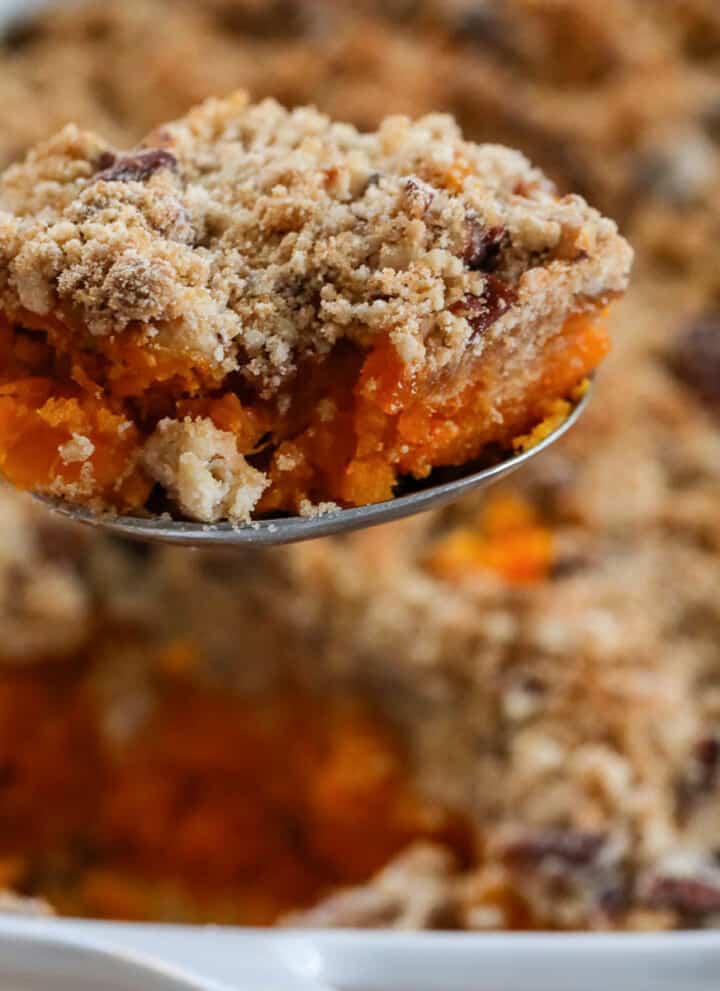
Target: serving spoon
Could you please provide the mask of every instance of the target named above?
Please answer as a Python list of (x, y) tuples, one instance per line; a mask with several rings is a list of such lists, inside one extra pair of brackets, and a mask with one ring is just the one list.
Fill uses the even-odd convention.
[(213, 524), (174, 520), (168, 517), (147, 518), (100, 513), (53, 498), (40, 495), (34, 497), (54, 512), (71, 520), (103, 529), (115, 535), (148, 542), (200, 547), (231, 547), (287, 544), (337, 534), (342, 534), (396, 520), (445, 505), (472, 491), (484, 488), (504, 478), (550, 447), (574, 425), (587, 407), (591, 391), (590, 387), (564, 421), (544, 439), (530, 448), (478, 470), (455, 469), (450, 480), (432, 482), (442, 474), (437, 469), (430, 477), (430, 481), (419, 489), (384, 502), (346, 509), (334, 510), (315, 517), (287, 516), (261, 519), (242, 525), (225, 522)]

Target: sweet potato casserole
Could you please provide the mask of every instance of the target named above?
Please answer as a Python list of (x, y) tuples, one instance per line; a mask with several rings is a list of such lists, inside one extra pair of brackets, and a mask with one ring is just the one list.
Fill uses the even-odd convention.
[[(22, 215), (52, 227), (61, 203), (74, 230), (114, 204), (138, 218), (138, 237), (158, 198), (178, 205), (163, 242), (193, 255), (204, 205), (186, 199), (184, 129), (279, 114), (285, 128), (327, 130), (326, 114), (371, 134), (389, 113), (422, 120), (391, 139), (411, 143), (414, 127), (447, 127), (435, 114), (454, 114), (467, 140), (517, 146), (558, 184), (552, 207), (541, 178), (518, 156), (500, 157), (551, 213), (575, 189), (616, 220), (638, 253), (633, 285), (602, 320), (614, 342), (588, 411), (571, 435), (510, 484), (452, 508), (366, 533), (269, 552), (226, 555), (132, 546), (58, 523), (11, 489), (3, 489), (0, 519), (0, 886), (12, 897), (42, 898), (58, 912), (117, 918), (485, 929), (666, 929), (717, 925), (720, 913), (720, 284), (714, 251), (720, 229), (720, 17), (714, 0), (509, 0), (505, 3), (260, 0), (132, 0), (53, 9), (9, 31), (0, 56), (0, 156), (7, 167), (4, 209), (3, 358), (35, 383), (27, 410), (54, 409), (64, 431), (61, 486), (83, 486), (82, 469), (103, 443), (65, 419), (68, 400), (90, 396), (118, 299), (129, 314), (119, 274), (114, 297), (60, 265), (76, 325), (56, 298), (44, 300), (63, 231), (45, 240), (47, 269), (37, 267), (41, 229)], [(286, 437), (251, 468), (271, 478), (258, 497), (297, 512), (300, 501), (367, 501), (370, 472), (331, 482), (296, 469), (309, 450), (282, 452)], [(167, 410), (165, 389), (149, 423), (210, 424), (218, 433), (248, 430), (248, 453), (271, 426), (244, 422), (231, 399), (182, 396), (188, 407)], [(212, 103), (126, 159), (118, 152), (205, 99), (239, 88), (294, 108), (316, 104), (320, 113)], [(251, 408), (258, 418), (298, 354), (259, 343)], [(79, 339), (91, 323), (99, 332), (95, 352), (72, 347), (80, 379), (72, 396), (52, 394), (55, 342)], [(367, 203), (392, 199), (407, 232), (430, 197), (363, 173)], [(506, 233), (497, 232), (499, 270), (464, 272), (466, 250), (479, 241), (464, 207), (453, 256), (467, 280), (509, 276)], [(12, 457), (4, 432), (5, 470), (16, 484), (51, 486), (47, 444), (31, 445), (38, 462)], [(567, 236), (559, 263), (589, 272), (596, 253)], [(140, 422), (120, 377), (114, 380), (132, 444)], [(348, 397), (362, 376), (356, 341), (346, 334)], [(117, 506), (122, 468), (96, 463), (91, 484), (105, 478)], [(17, 429), (17, 386), (2, 396), (1, 430)], [(573, 332), (602, 352), (601, 333), (583, 316)], [(404, 471), (424, 470), (424, 438), (408, 452)], [(129, 474), (123, 497), (140, 506), (148, 494)], [(590, 218), (573, 198), (565, 201), (576, 231)], [(132, 331), (121, 330), (114, 346), (132, 350)], [(458, 195), (448, 189), (434, 194), (432, 209)], [(176, 481), (166, 476), (175, 504), (183, 499)], [(165, 278), (164, 266), (153, 264), (147, 278)], [(554, 328), (576, 309), (569, 301)]]

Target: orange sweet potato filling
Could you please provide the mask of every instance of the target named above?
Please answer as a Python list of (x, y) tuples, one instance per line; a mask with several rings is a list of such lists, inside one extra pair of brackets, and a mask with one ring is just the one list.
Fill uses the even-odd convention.
[(293, 692), (250, 701), (201, 689), (178, 676), (167, 682), (154, 716), (131, 743), (115, 746), (103, 736), (90, 688), (92, 666), (38, 667), (5, 671), (0, 681), (0, 885), (48, 898), (60, 913), (131, 919), (165, 919), (266, 924), (284, 912), (308, 903), (338, 885), (361, 882), (415, 838), (448, 842), (464, 859), (470, 855), (470, 831), (458, 817), (419, 796), (411, 786), (407, 762), (391, 731), (362, 708), (339, 701), (314, 701)]
[[(17, 487), (47, 490), (54, 484), (80, 502), (94, 496), (115, 509), (132, 512), (144, 508), (153, 485), (136, 461), (139, 447), (161, 417), (209, 416), (220, 429), (236, 434), (238, 450), (269, 475), (270, 484), (259, 506), (260, 512), (296, 511), (304, 499), (357, 506), (391, 498), (401, 476), (426, 477), (434, 466), (460, 465), (479, 457), (491, 444), (510, 449), (514, 439), (543, 419), (554, 399), (568, 396), (608, 352), (608, 336), (594, 314), (570, 317), (511, 394), (504, 393), (502, 352), (492, 346), (472, 368), (461, 371), (467, 385), (443, 398), (442, 383), (414, 383), (388, 337), (366, 352), (342, 341), (323, 362), (309, 362), (298, 371), (282, 415), (235, 380), (216, 381), (201, 361), (158, 348), (151, 350), (140, 341), (141, 328), (131, 329), (120, 338), (76, 344), (84, 335), (59, 322), (20, 313), (0, 325), (0, 470)], [(68, 445), (77, 435), (92, 442), (91, 474)]]
[(426, 563), (427, 568), (438, 577), (450, 581), (460, 581), (483, 572), (494, 572), (510, 583), (520, 585), (531, 584), (547, 577), (553, 564), (554, 553), (552, 532), (542, 523), (536, 510), (529, 502), (512, 493), (501, 493), (490, 496), (475, 526), (467, 525), (454, 529), (435, 544)]

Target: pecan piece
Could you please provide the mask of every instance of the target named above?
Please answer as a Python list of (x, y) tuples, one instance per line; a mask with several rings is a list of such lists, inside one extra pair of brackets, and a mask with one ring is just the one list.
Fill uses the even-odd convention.
[(67, 527), (64, 523), (52, 519), (48, 516), (39, 518), (36, 529), (38, 547), (43, 560), (50, 561), (64, 565), (82, 568), (87, 564), (89, 553), (89, 540), (76, 529)]
[(712, 310), (701, 314), (689, 325), (676, 341), (671, 361), (672, 367), (679, 378), (696, 393), (699, 398), (714, 411), (720, 413), (720, 310)]
[(560, 861), (569, 866), (576, 867), (592, 866), (607, 840), (606, 835), (602, 833), (562, 829), (542, 829), (536, 831), (524, 833), (506, 841), (503, 847), (503, 853), (506, 860), (518, 863), (538, 863), (549, 858)]
[(111, 181), (143, 181), (164, 168), (175, 170), (177, 166), (177, 160), (173, 154), (165, 149), (156, 148), (142, 150), (125, 155), (117, 156), (110, 152), (103, 152), (98, 161), (98, 165), (101, 171), (94, 177), (98, 180)]
[(237, 4), (237, 0), (223, 0), (217, 7), (217, 15), (221, 28), (228, 32), (261, 39), (278, 38), (296, 38), (304, 34), (310, 25), (313, 8), (303, 0), (261, 0), (261, 2)]
[(506, 17), (501, 16), (500, 4), (492, 9), (486, 4), (473, 6), (452, 24), (453, 37), (456, 41), (482, 47), (494, 52), (508, 60), (517, 61), (520, 53), (517, 35), (511, 28)]
[(659, 876), (652, 880), (643, 896), (643, 903), (652, 908), (670, 909), (686, 916), (699, 916), (720, 913), (720, 878), (714, 879), (683, 877)]
[(696, 759), (701, 766), (703, 770), (705, 778), (709, 787), (714, 783), (720, 771), (720, 739), (716, 736), (708, 736), (701, 739), (696, 746)]
[(0, 43), (5, 51), (15, 52), (24, 51), (43, 40), (44, 31), (41, 25), (32, 19), (20, 19), (9, 26), (2, 34)]
[(627, 884), (619, 878), (615, 879), (599, 886), (595, 893), (595, 904), (600, 911), (610, 918), (619, 916), (629, 908), (631, 903), (630, 893)]
[(501, 250), (504, 245), (509, 239), (506, 229), (501, 226), (485, 226), (477, 217), (470, 215), (465, 220), (465, 241), (463, 249), (462, 258), (466, 266), (472, 271), (494, 272), (498, 267)]
[(473, 338), (482, 334), (496, 321), (507, 312), (517, 298), (516, 294), (512, 288), (493, 275), (488, 275), (485, 288), (481, 296), (466, 295), (463, 300), (452, 308), (452, 312), (467, 319), (473, 330)]
[(679, 782), (676, 788), (677, 806), (678, 814), (683, 818), (687, 816), (702, 798), (712, 792), (720, 783), (720, 738), (711, 735), (700, 739), (694, 749), (692, 760), (687, 772)]
[(701, 122), (706, 133), (714, 142), (720, 142), (720, 101), (716, 100), (707, 107), (701, 118)]
[(694, 749), (691, 772), (687, 783), (693, 787), (696, 793), (706, 794), (712, 791), (720, 782), (720, 738), (712, 735), (700, 739)]
[(417, 218), (422, 218), (428, 211), (435, 197), (435, 193), (432, 187), (415, 176), (411, 176), (406, 180), (403, 192), (403, 203), (405, 208), (410, 215)]

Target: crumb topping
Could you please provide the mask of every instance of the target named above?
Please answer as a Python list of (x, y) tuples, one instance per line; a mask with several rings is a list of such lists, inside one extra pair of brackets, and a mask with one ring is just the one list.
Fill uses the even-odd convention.
[(143, 327), (146, 347), (180, 351), (219, 376), (238, 370), (265, 396), (280, 388), (305, 354), (325, 354), (343, 337), (363, 345), (387, 333), (408, 369), (441, 370), (471, 347), (478, 354), (490, 337), (511, 333), (518, 323), (568, 313), (624, 289), (631, 253), (614, 226), (576, 196), (557, 197), (551, 184), (521, 154), (499, 146), (467, 143), (450, 117), (433, 114), (414, 122), (402, 117), (388, 117), (376, 133), (363, 134), (308, 107), (287, 111), (271, 100), (250, 106), (244, 94), (209, 101), (181, 120), (158, 129), (135, 152), (119, 153), (97, 137), (70, 126), (5, 173), (0, 191), (1, 295), (5, 310), (71, 317), (77, 333), (92, 339)]
[[(0, 628), (2, 632), (2, 650), (0, 654), (0, 669), (5, 662), (12, 665), (44, 659), (62, 658), (77, 651), (87, 638), (91, 620), (92, 598), (85, 583), (65, 554), (58, 559), (46, 551), (55, 536), (63, 533), (62, 524), (45, 521), (45, 533), (41, 534), (40, 519), (29, 500), (2, 486), (0, 490)], [(83, 546), (78, 538), (75, 546)]]
[(225, 519), (235, 522), (247, 522), (269, 481), (263, 473), (253, 468), (237, 450), (236, 438), (234, 434), (218, 429), (209, 418), (187, 418), (182, 421), (167, 419), (162, 420), (145, 446), (143, 454), (145, 467), (152, 478), (160, 483), (176, 501), (181, 510), (192, 518), (210, 522)]

